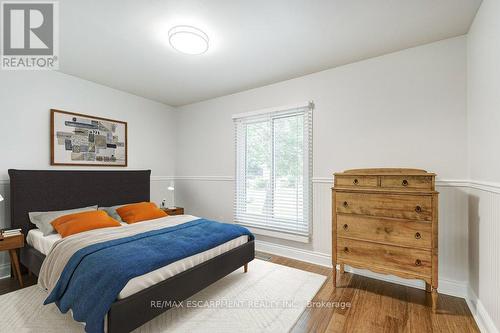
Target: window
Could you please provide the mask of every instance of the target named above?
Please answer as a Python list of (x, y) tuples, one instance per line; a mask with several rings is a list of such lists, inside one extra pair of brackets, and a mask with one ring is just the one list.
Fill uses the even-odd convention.
[(234, 116), (235, 128), (236, 156), (235, 222), (244, 225), (256, 228), (304, 236), (310, 236), (311, 204), (312, 143), (312, 102), (303, 106), (283, 108), (266, 111), (260, 111)]

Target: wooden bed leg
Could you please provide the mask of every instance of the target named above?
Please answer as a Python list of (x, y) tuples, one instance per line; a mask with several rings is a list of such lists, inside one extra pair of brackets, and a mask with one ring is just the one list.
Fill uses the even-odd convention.
[(248, 263), (244, 264), (244, 273), (247, 273), (248, 271)]

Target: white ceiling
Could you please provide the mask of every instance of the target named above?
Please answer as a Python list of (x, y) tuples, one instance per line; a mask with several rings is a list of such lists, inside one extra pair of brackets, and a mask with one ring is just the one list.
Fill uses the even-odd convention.
[[(227, 0), (65, 0), (60, 2), (60, 71), (174, 106), (187, 104), (252, 88), (304, 75), (336, 66), (467, 33), (481, 0)], [(170, 48), (167, 38), (168, 28), (181, 24), (193, 25), (205, 31), (210, 37), (211, 46), (207, 53), (199, 56), (182, 55)]]

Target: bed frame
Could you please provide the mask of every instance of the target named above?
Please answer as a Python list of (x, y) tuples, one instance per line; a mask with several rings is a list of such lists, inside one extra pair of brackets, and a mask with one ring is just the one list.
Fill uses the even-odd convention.
[[(10, 182), (11, 227), (21, 228), (25, 236), (35, 226), (29, 222), (28, 212), (61, 210), (96, 205), (106, 207), (133, 202), (150, 201), (150, 170), (140, 171), (75, 171), (9, 170)], [(129, 332), (168, 310), (169, 306), (157, 306), (158, 302), (174, 304), (184, 300), (242, 266), (246, 268), (248, 263), (254, 259), (255, 253), (254, 240), (247, 243), (126, 298), (115, 301), (108, 312), (107, 321), (107, 331), (111, 333)], [(45, 256), (37, 250), (27, 244), (20, 252), (20, 262), (28, 271), (38, 275)]]

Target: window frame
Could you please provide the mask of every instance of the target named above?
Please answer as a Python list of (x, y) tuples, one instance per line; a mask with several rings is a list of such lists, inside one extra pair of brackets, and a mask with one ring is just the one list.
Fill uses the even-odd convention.
[[(245, 226), (255, 233), (273, 237), (288, 239), (301, 242), (309, 242), (312, 235), (312, 165), (313, 148), (312, 139), (313, 125), (312, 112), (314, 108), (313, 101), (303, 104), (278, 107), (233, 115), (235, 146), (235, 178), (234, 201), (234, 222)], [(243, 192), (243, 202), (246, 202), (247, 187), (246, 158), (247, 154), (246, 125), (266, 121), (270, 121), (271, 161), (271, 174), (270, 179), (271, 183), (268, 190), (274, 197), (275, 191), (275, 138), (275, 119), (303, 115), (303, 171), (303, 204), (299, 209), (304, 212), (302, 221), (294, 219), (289, 220), (298, 222), (297, 228), (287, 228), (285, 223), (280, 228), (279, 223), (269, 225), (265, 223), (251, 222), (252, 218), (255, 222), (260, 219), (273, 220), (275, 205), (273, 196), (270, 214), (259, 214), (245, 213), (245, 217), (241, 218), (241, 197)], [(276, 221), (286, 221), (286, 218), (275, 218)], [(300, 228), (299, 224), (307, 224), (306, 228)], [(240, 151), (244, 147), (244, 154)]]

